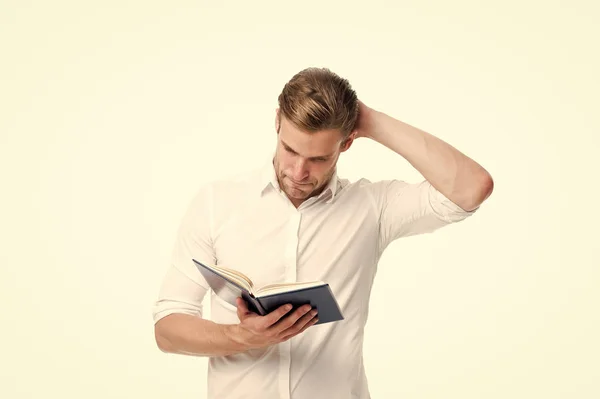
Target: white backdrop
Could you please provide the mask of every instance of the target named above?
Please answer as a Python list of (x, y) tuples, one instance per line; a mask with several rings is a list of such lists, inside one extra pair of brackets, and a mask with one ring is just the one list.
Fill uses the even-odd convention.
[[(2, 302), (0, 373), (1, 398), (205, 398), (206, 359), (163, 354), (155, 347), (151, 309), (168, 262), (180, 218), (199, 185), (262, 163), (275, 144), (273, 121), (278, 94), (289, 77), (307, 66), (325, 66), (349, 79), (364, 103), (442, 138), (484, 165), (495, 179), (495, 192), (473, 218), (433, 234), (396, 241), (383, 256), (373, 291), (365, 347), (367, 373), (373, 398), (439, 399), (600, 398), (600, 280), (598, 248), (598, 99), (600, 62), (597, 49), (599, 7), (596, 2), (573, 1), (567, 6), (529, 1), (490, 3), (459, 1), (381, 2), (226, 2), (184, 1), (25, 2), (4, 0), (0, 5), (0, 217), (0, 298)], [(376, 143), (360, 140), (339, 161), (343, 177), (417, 181), (421, 176), (404, 160)]]

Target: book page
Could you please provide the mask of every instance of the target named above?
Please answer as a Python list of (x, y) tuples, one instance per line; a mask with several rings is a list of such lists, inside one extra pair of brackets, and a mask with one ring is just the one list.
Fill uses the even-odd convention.
[(318, 286), (325, 285), (325, 283), (321, 281), (316, 281), (312, 282), (285, 283), (270, 284), (265, 286), (256, 291), (254, 295), (259, 296), (270, 295), (285, 292), (296, 290), (298, 289), (314, 287)]
[(249, 277), (238, 271), (231, 269), (223, 267), (215, 266), (211, 266), (215, 271), (225, 276), (230, 279), (235, 281), (241, 286), (245, 287), (248, 291), (252, 292), (253, 284)]

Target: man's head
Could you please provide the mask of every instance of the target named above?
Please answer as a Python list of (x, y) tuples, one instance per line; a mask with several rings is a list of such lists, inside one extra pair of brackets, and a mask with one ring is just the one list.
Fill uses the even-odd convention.
[(295, 75), (284, 87), (278, 99), (279, 105), (276, 114), (275, 126), (277, 133), (277, 144), (274, 164), (280, 186), (296, 206), (312, 196), (320, 193), (328, 183), (335, 170), (340, 153), (346, 151), (352, 143), (355, 135), (354, 130), (358, 115), (358, 98), (348, 81), (325, 68), (308, 68)]

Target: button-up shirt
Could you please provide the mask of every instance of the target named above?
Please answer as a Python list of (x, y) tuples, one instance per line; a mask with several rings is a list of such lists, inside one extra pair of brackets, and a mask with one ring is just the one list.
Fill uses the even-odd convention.
[(162, 285), (153, 315), (155, 322), (172, 313), (184, 313), (203, 317), (202, 304), (206, 294), (210, 292), (210, 319), (216, 323), (239, 324), (236, 308), (214, 294), (191, 259), (240, 270), (253, 281), (255, 287), (282, 282), (324, 281), (329, 284), (344, 316), (344, 320), (313, 326), (287, 341), (269, 347), (226, 356), (208, 357), (208, 399), (235, 399), (250, 398), (273, 399), (370, 399), (363, 359), (364, 328), (368, 317), (370, 293), (380, 257), (389, 244), (400, 237), (432, 232), (440, 227), (463, 220), (477, 210), (466, 212), (443, 195), (428, 182), (410, 183), (399, 180), (371, 181), (363, 178), (353, 182), (338, 177), (337, 171), (320, 195), (309, 198), (296, 209), (279, 187), (272, 162), (268, 161), (264, 166), (228, 179), (214, 181), (201, 187), (191, 202), (180, 226), (171, 264)]

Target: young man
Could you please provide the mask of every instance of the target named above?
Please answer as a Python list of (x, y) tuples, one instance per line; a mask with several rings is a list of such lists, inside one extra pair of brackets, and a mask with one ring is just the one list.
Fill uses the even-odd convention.
[[(362, 357), (363, 337), (372, 285), (378, 261), (386, 247), (397, 238), (429, 232), (471, 216), (492, 191), (494, 181), (484, 168), (442, 140), (368, 107), (358, 99), (348, 82), (327, 69), (309, 68), (295, 75), (285, 86), (280, 96), (275, 119), (277, 142), (275, 154), (262, 168), (227, 181), (217, 181), (202, 188), (192, 202), (182, 222), (171, 265), (163, 283), (154, 312), (156, 342), (163, 352), (209, 357), (208, 394), (209, 399), (261, 398), (265, 399), (370, 398)], [(249, 276), (257, 286), (278, 282), (323, 280), (329, 284), (344, 314), (343, 321), (313, 326), (319, 316), (310, 307), (289, 311), (283, 307), (265, 316), (252, 313), (240, 298), (236, 309), (212, 293), (211, 320), (202, 318), (201, 304), (209, 288), (191, 259), (229, 266)], [(375, 140), (409, 161), (426, 178), (422, 183), (410, 184), (400, 180), (350, 182), (337, 176), (336, 165), (340, 155), (359, 137)]]

